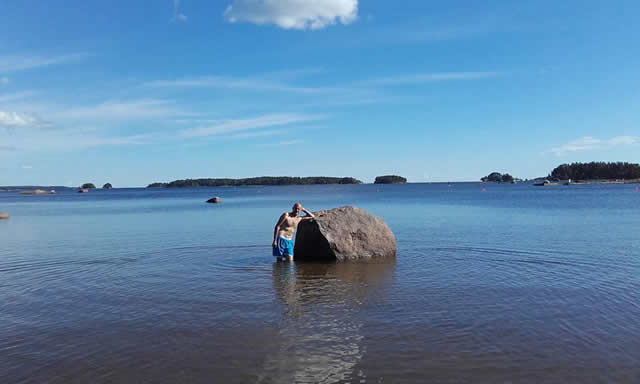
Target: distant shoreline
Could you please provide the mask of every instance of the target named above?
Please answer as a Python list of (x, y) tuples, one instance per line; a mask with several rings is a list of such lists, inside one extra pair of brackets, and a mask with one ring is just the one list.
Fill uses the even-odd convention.
[(310, 177), (271, 176), (270, 176), (234, 179), (230, 178), (211, 178), (185, 179), (175, 180), (167, 183), (163, 182), (158, 182), (147, 185), (147, 188), (179, 188), (202, 187), (239, 186), (264, 185), (311, 185), (334, 184), (362, 184), (362, 182), (352, 177), (328, 177), (324, 176)]
[[(362, 183), (343, 184), (335, 183), (299, 184), (257, 184), (235, 185), (196, 186), (174, 187), (175, 188), (206, 188), (229, 187), (257, 187), (274, 186), (311, 185), (382, 185), (373, 183)], [(630, 184), (640, 184), (640, 179), (631, 179), (629, 180), (596, 180), (574, 181), (569, 184), (564, 184), (560, 182), (551, 182), (546, 186), (571, 185), (587, 185)], [(0, 186), (0, 193), (19, 192), (39, 189), (48, 190), (77, 190), (79, 187), (59, 186)], [(510, 183), (488, 182), (476, 181), (422, 181), (418, 182), (408, 182), (403, 184), (490, 184), (513, 185)], [(113, 188), (114, 189), (151, 189), (155, 188), (162, 189), (172, 189), (168, 187), (130, 186)], [(514, 184), (534, 185), (535, 181), (533, 180), (526, 180)], [(389, 185), (403, 185), (399, 183), (386, 184)], [(101, 191), (101, 188), (96, 188), (96, 191)]]

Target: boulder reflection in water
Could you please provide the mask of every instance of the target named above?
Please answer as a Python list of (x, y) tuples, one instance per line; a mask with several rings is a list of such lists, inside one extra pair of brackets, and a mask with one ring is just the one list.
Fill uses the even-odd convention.
[(276, 295), (284, 305), (284, 316), (280, 329), (280, 347), (266, 359), (261, 382), (332, 383), (358, 378), (364, 379), (363, 373), (355, 371), (354, 367), (361, 359), (365, 351), (361, 329), (365, 321), (362, 309), (377, 300), (384, 300), (386, 289), (392, 279), (395, 263), (362, 264), (339, 263), (335, 264), (303, 263), (273, 263), (273, 282)]

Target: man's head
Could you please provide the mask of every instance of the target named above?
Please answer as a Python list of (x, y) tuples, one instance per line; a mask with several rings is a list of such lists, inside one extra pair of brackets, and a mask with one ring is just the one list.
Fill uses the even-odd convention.
[(299, 214), (302, 208), (302, 205), (299, 203), (295, 203), (292, 207), (292, 214), (297, 215)]

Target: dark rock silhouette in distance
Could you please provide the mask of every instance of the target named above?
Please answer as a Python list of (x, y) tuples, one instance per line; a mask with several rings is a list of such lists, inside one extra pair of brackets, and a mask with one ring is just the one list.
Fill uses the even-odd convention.
[(395, 258), (397, 250), (395, 237), (382, 218), (377, 217), (358, 207), (348, 206), (327, 210), (314, 212), (315, 220), (300, 223), (297, 230), (294, 251), (295, 259), (305, 261), (374, 261), (378, 259)]
[(86, 183), (84, 184), (79, 188), (84, 189), (94, 189), (96, 188), (94, 184), (92, 183)]
[(7, 219), (9, 218), (9, 214), (6, 212), (0, 212), (0, 219)]
[(105, 189), (111, 189), (113, 188), (111, 184), (112, 183), (108, 183), (104, 184), (102, 188)]
[(207, 203), (219, 203), (221, 202), (221, 198), (217, 196), (212, 198), (208, 200), (207, 199)]
[(395, 175), (386, 175), (384, 176), (377, 176), (375, 179), (374, 184), (403, 184), (407, 182), (407, 179), (403, 177)]

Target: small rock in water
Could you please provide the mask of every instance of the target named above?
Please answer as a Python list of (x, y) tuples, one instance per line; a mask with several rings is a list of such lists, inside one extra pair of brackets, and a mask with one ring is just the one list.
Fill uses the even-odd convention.
[(9, 214), (6, 212), (0, 212), (0, 219), (7, 219), (9, 218)]
[(207, 200), (207, 203), (219, 203), (221, 202), (221, 198), (216, 196), (217, 197), (210, 198), (212, 199)]

